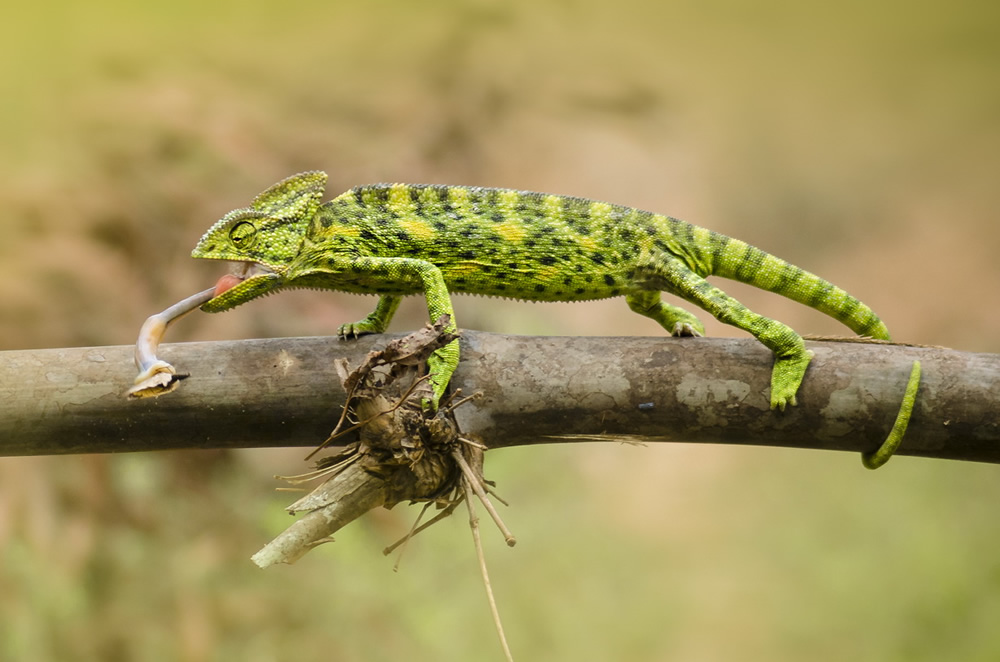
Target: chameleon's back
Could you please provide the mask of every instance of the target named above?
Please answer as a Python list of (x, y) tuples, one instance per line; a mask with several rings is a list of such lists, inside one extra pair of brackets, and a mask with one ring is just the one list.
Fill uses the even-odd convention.
[(573, 301), (618, 296), (635, 288), (635, 272), (641, 255), (658, 240), (690, 225), (670, 218), (617, 205), (570, 197), (492, 188), (397, 184), (357, 187), (322, 206), (309, 231), (311, 241), (318, 243), (324, 251), (352, 250), (378, 257), (409, 257), (429, 261), (440, 268), (450, 291), (547, 301)]

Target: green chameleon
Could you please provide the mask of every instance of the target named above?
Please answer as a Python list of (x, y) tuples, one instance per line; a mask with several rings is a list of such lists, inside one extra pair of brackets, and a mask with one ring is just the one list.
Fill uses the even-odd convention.
[[(734, 279), (806, 304), (844, 323), (859, 335), (888, 341), (888, 329), (869, 307), (831, 283), (743, 242), (673, 218), (622, 206), (572, 197), (502, 189), (431, 185), (379, 184), (355, 188), (321, 204), (328, 176), (324, 172), (306, 172), (287, 178), (258, 195), (249, 207), (230, 211), (205, 234), (192, 252), (193, 257), (241, 262), (240, 270), (219, 280), (214, 297), (200, 308), (210, 313), (223, 311), (281, 288), (314, 288), (380, 295), (375, 310), (360, 322), (342, 325), (337, 332), (344, 338), (385, 331), (403, 296), (424, 293), (431, 320), (449, 315), (449, 330), (456, 329), (450, 291), (537, 301), (578, 301), (624, 296), (631, 310), (651, 318), (675, 336), (701, 336), (705, 329), (692, 313), (660, 301), (660, 292), (669, 292), (704, 309), (720, 321), (748, 331), (774, 353), (770, 401), (772, 410), (796, 404), (796, 395), (812, 355), (796, 332), (781, 322), (756, 314), (704, 279), (711, 275)], [(436, 352), (428, 362), (435, 409), (459, 361), (457, 340)]]

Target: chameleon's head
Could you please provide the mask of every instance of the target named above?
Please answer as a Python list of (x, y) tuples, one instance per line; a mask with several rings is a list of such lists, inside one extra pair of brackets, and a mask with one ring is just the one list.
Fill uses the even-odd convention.
[(238, 264), (234, 272), (220, 278), (215, 289), (215, 296), (200, 308), (207, 312), (221, 312), (282, 286), (289, 264), (298, 253), (310, 221), (319, 207), (327, 179), (326, 172), (313, 171), (297, 174), (272, 186), (257, 196), (249, 207), (234, 210), (228, 213), (207, 231), (192, 252), (192, 257), (232, 261)]

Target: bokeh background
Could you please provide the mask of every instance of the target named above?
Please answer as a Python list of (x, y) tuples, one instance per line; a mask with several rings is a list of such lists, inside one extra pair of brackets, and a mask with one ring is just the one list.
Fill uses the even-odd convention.
[[(982, 352), (1000, 352), (1000, 230), (1000, 4), (985, 1), (869, 2), (566, 0), (555, 2), (136, 2), (21, 3), (0, 24), (0, 349), (130, 344), (144, 317), (214, 282), (225, 268), (190, 260), (189, 251), (209, 224), (281, 177), (314, 167), (330, 172), (330, 195), (373, 180), (508, 186), (591, 197), (668, 213), (742, 238), (837, 282), (879, 311), (898, 339)], [(771, 449), (673, 445), (638, 447), (596, 444), (501, 450), (487, 457), (487, 471), (513, 506), (504, 515), (521, 542), (511, 551), (490, 528), (483, 531), (497, 595), (515, 656), (523, 660), (994, 660), (1000, 658), (1000, 468), (899, 457), (874, 475), (851, 455)], [(405, 532), (416, 509), (373, 512), (294, 566), (259, 572), (247, 557), (290, 521), (272, 475), (303, 470), (301, 449), (0, 459), (0, 660), (500, 660), (464, 515), (439, 525), (412, 542), (398, 572), (379, 550)], [(292, 291), (219, 316), (193, 314), (170, 331), (172, 341), (324, 334), (365, 314), (374, 299)], [(663, 334), (619, 300), (567, 306), (462, 298), (456, 302), (460, 326), (521, 334)], [(807, 333), (846, 333), (834, 321), (778, 297), (726, 283), (745, 304)], [(406, 303), (393, 330), (420, 326), (427, 314), (419, 298)], [(708, 320), (712, 336), (738, 333)]]

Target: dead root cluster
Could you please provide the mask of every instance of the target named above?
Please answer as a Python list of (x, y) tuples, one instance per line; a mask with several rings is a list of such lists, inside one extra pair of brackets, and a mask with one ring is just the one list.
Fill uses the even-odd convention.
[[(352, 432), (358, 438), (334, 454), (319, 459), (313, 472), (284, 479), (296, 485), (326, 479), (317, 488), (288, 507), (289, 513), (303, 515), (251, 558), (261, 568), (278, 563), (292, 563), (318, 544), (330, 542), (335, 531), (378, 505), (390, 508), (402, 501), (425, 504), (408, 535), (383, 551), (387, 554), (409, 541), (413, 536), (453, 512), (462, 502), (466, 503), (487, 594), (504, 651), (510, 660), (486, 571), (473, 495), (483, 504), (511, 547), (517, 542), (494, 509), (489, 495), (502, 502), (483, 476), (483, 445), (461, 434), (453, 412), (469, 399), (457, 393), (443, 400), (435, 413), (422, 405), (432, 393), (426, 378), (422, 376), (428, 355), (456, 338), (456, 334), (445, 332), (446, 317), (369, 355), (351, 372), (345, 362), (336, 366), (348, 396), (344, 413), (333, 432), (307, 459)], [(421, 525), (423, 517), (432, 506), (440, 512)]]

